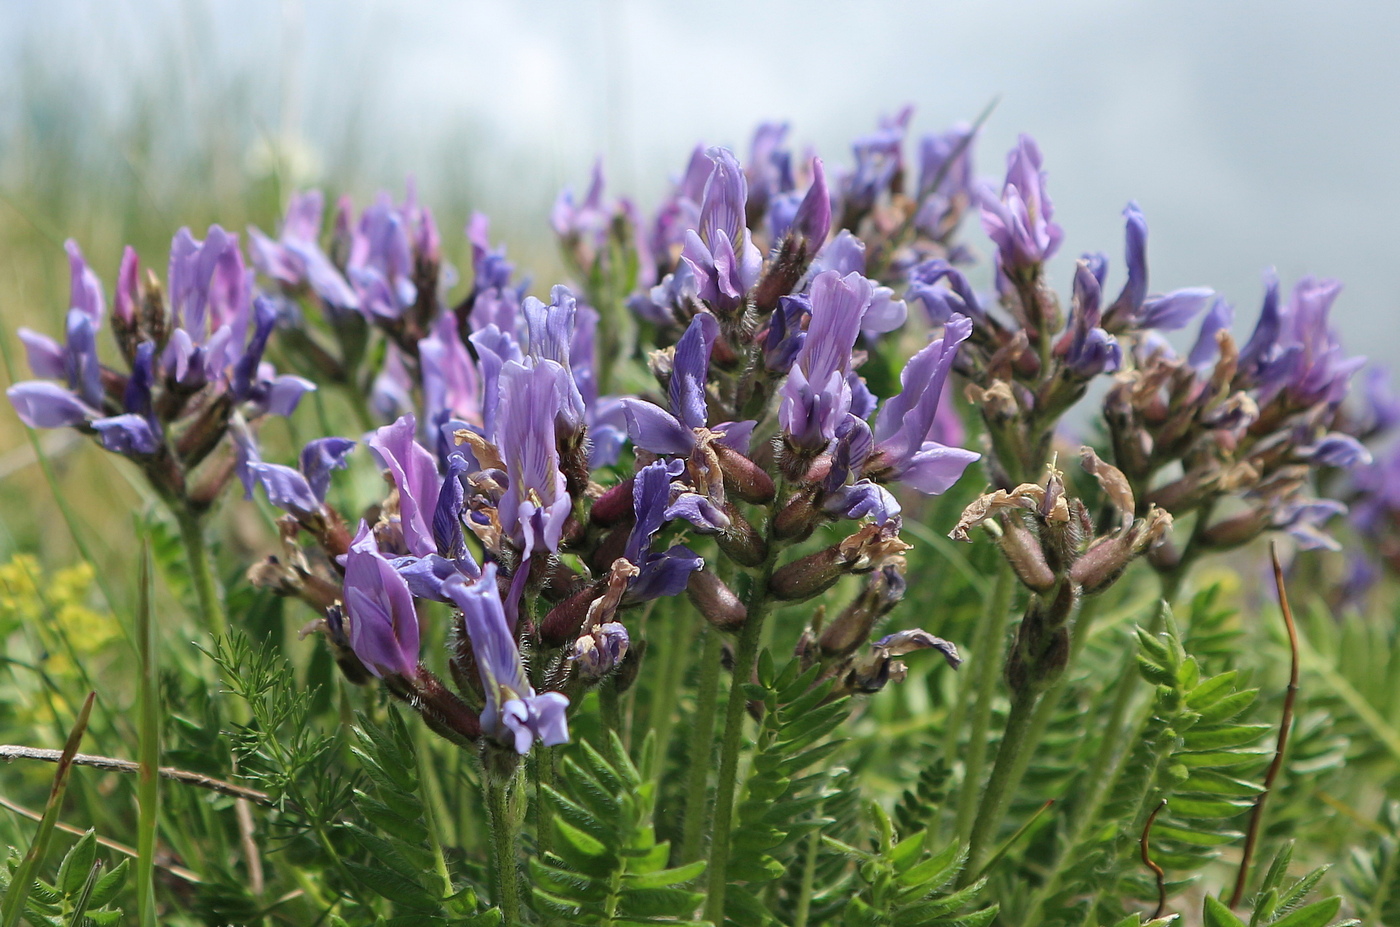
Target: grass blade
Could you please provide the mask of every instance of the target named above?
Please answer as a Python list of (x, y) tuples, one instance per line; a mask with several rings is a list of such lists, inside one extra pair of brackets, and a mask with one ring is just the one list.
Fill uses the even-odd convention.
[(140, 686), (138, 802), (139, 807), (137, 877), (137, 924), (141, 927), (153, 927), (156, 923), (153, 875), (155, 864), (155, 848), (159, 801), (160, 711), (155, 623), (153, 613), (153, 560), (149, 537), (145, 536), (142, 543), (136, 628), (140, 673)]

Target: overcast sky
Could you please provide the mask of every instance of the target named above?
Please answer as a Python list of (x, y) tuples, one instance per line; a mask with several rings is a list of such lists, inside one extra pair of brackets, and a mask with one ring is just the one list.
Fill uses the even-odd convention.
[[(73, 105), (118, 120), (139, 86), (175, 81), (195, 108), (237, 86), (247, 102), (225, 118), (258, 122), (258, 132), (305, 141), (312, 163), (329, 164), (351, 139), (361, 153), (357, 169), (382, 184), (416, 171), (427, 193), (468, 176), (494, 211), (514, 210), (512, 227), (544, 229), (546, 205), (561, 183), (584, 184), (593, 158), (604, 155), (616, 186), (651, 202), (697, 140), (746, 147), (755, 122), (787, 118), (799, 148), (812, 143), (830, 163), (849, 161), (849, 140), (906, 102), (916, 105), (916, 133), (971, 118), (995, 96), (1001, 99), (976, 151), (980, 173), (995, 175), (1018, 131), (1034, 134), (1044, 151), (1052, 196), (1068, 236), (1056, 277), (1064, 290), (1070, 260), (1084, 250), (1105, 250), (1121, 265), (1121, 208), (1135, 198), (1149, 219), (1153, 289), (1209, 284), (1233, 299), (1244, 321), (1256, 313), (1263, 268), (1275, 265), (1288, 285), (1303, 273), (1340, 277), (1347, 285), (1335, 316), (1350, 347), (1400, 365), (1400, 291), (1395, 284), (1400, 213), (1400, 4), (1082, 0), (1076, 2), (854, 3), (644, 3), (639, 0), (584, 0), (520, 3), (335, 0), (138, 0), (7, 0), (0, 14), (0, 62), (42, 64), (70, 90)], [(15, 101), (0, 89), (0, 123)], [(188, 108), (164, 114), (173, 122), (191, 118)]]

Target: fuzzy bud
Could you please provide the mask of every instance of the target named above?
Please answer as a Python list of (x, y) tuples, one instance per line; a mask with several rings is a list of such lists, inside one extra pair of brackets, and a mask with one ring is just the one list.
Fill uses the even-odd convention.
[(817, 639), (823, 658), (841, 658), (853, 653), (865, 642), (876, 622), (890, 612), (903, 597), (906, 586), (904, 576), (893, 566), (888, 566), (870, 575), (858, 596), (832, 621), (822, 629)]
[(729, 521), (729, 527), (715, 535), (717, 545), (729, 558), (746, 567), (755, 567), (764, 562), (768, 553), (768, 546), (764, 539), (732, 503), (724, 503), (724, 513)]
[(707, 569), (691, 572), (687, 585), (687, 597), (708, 622), (723, 631), (734, 631), (743, 626), (747, 617), (746, 609), (740, 598), (713, 573)]
[(717, 444), (713, 446), (723, 474), (725, 488), (743, 501), (753, 504), (765, 504), (773, 498), (775, 490), (772, 478), (750, 459), (737, 451), (724, 445)]
[(634, 513), (634, 494), (635, 476), (627, 479), (609, 488), (594, 500), (589, 513), (590, 521), (595, 525), (610, 527), (632, 518)]

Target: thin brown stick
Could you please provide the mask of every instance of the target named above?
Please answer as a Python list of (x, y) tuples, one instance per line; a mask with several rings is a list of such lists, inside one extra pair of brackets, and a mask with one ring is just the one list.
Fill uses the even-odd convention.
[[(191, 884), (198, 884), (203, 881), (196, 873), (179, 866), (164, 864), (157, 860), (154, 865)], [(94, 834), (97, 843), (116, 852), (134, 859), (138, 856), (137, 850), (119, 842)], [(30, 820), (39, 821), (42, 815), (0, 796), (0, 806)], [(81, 837), (87, 832), (73, 825), (57, 821), (55, 827), (69, 834)]]
[(1146, 822), (1140, 838), (1140, 853), (1142, 861), (1155, 875), (1158, 897), (1158, 903), (1151, 919), (1156, 920), (1162, 917), (1166, 904), (1166, 890), (1165, 873), (1161, 866), (1154, 862), (1150, 856), (1150, 832), (1159, 814), (1167, 805), (1165, 797), (1151, 813)]
[[(160, 767), (159, 773), (164, 778), (254, 802), (267, 807), (276, 804), (267, 793), (197, 773), (170, 767)], [(75, 754), (72, 759), (73, 764), (111, 771), (135, 774), (139, 772), (139, 763), (111, 757), (86, 754)], [(61, 750), (12, 745), (0, 745), (0, 760), (11, 761), (18, 758), (58, 762), (62, 754)]]
[(1292, 722), (1300, 675), (1300, 649), (1296, 628), (1287, 595), (1283, 572), (1275, 546), (1271, 544), (1270, 550), (1274, 575), (1283, 619), (1288, 633), (1291, 655), (1290, 679), (1286, 690), (1274, 757), (1266, 773), (1262, 790), (1256, 799), (1251, 815), (1240, 865), (1229, 906), (1234, 909), (1241, 904), (1247, 881), (1249, 867), (1261, 827), (1265, 804), (1282, 766)]

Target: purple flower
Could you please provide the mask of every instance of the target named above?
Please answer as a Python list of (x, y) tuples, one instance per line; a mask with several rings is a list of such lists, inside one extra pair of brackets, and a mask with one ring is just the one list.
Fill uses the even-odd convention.
[(1365, 357), (1346, 357), (1334, 331), (1328, 326), (1330, 309), (1341, 289), (1338, 281), (1307, 276), (1298, 282), (1286, 306), (1279, 307), (1277, 281), (1270, 274), (1264, 307), (1255, 330), (1240, 356), (1240, 370), (1247, 384), (1257, 386), (1264, 403), (1283, 392), (1290, 402), (1301, 407), (1322, 403), (1335, 406), (1344, 398), (1352, 375), (1364, 365)]
[(651, 548), (656, 534), (673, 514), (668, 509), (672, 493), (672, 481), (685, 472), (685, 461), (655, 461), (636, 473), (633, 494), (635, 522), (622, 556), (640, 570), (639, 574), (630, 581), (627, 597), (629, 602), (640, 602), (664, 596), (677, 595), (685, 589), (691, 573), (702, 568), (705, 562), (691, 549), (683, 545), (675, 545), (662, 553), (654, 553)]
[(822, 161), (813, 157), (811, 165), (813, 179), (805, 194), (799, 197), (796, 191), (784, 193), (773, 200), (768, 213), (771, 239), (776, 243), (789, 233), (805, 242), (807, 255), (817, 251), (824, 245), (829, 234), (832, 220), (831, 198)]
[(613, 213), (603, 205), (603, 194), (605, 183), (602, 160), (595, 161), (588, 190), (582, 203), (575, 203), (572, 189), (566, 187), (557, 198), (551, 214), (551, 224), (556, 234), (562, 239), (587, 241), (597, 250), (605, 245)]
[(1357, 439), (1349, 435), (1334, 432), (1326, 434), (1310, 446), (1297, 449), (1299, 456), (1314, 465), (1350, 469), (1357, 466), (1368, 465), (1372, 462), (1372, 455)]
[(956, 483), (968, 465), (979, 458), (979, 454), (962, 448), (946, 446), (930, 439), (936, 422), (941, 393), (959, 346), (970, 335), (972, 323), (967, 317), (954, 316), (945, 327), (943, 338), (934, 341), (914, 355), (901, 373), (902, 392), (886, 401), (878, 416), (874, 431), (875, 449), (865, 469), (866, 474), (882, 482), (901, 481), (926, 494), (940, 494)]
[(482, 434), (488, 440), (495, 440), (499, 404), (501, 371), (507, 362), (520, 362), (524, 356), (519, 344), (510, 330), (500, 328), (493, 323), (475, 331), (469, 338), (476, 351), (482, 374)]
[(7, 395), (21, 420), (30, 428), (52, 428), (76, 426), (90, 419), (95, 412), (69, 390), (48, 381), (25, 381), (7, 388)]
[(412, 415), (404, 415), (392, 424), (379, 428), (367, 442), (381, 467), (388, 471), (398, 492), (398, 506), (399, 522), (407, 552), (419, 557), (436, 552), (437, 546), (431, 530), (431, 513), (440, 492), (440, 481), (434, 455), (414, 441), (416, 426)]
[[(899, 516), (902, 507), (889, 491), (868, 479), (859, 478), (875, 446), (870, 426), (862, 419), (850, 414), (842, 427), (841, 433), (833, 449), (831, 466), (823, 482), (824, 498), (821, 507), (830, 514), (857, 520), (868, 516), (881, 525)], [(854, 483), (847, 483), (852, 476), (858, 477)]]
[(577, 302), (567, 286), (557, 285), (551, 288), (551, 303), (547, 306), (535, 297), (526, 297), (522, 307), (527, 327), (527, 355), (538, 361), (554, 361), (562, 372), (563, 400), (560, 407), (560, 422), (566, 433), (576, 434), (585, 426), (586, 411), (582, 394), (575, 379), (570, 357), (577, 312)]
[(514, 749), (521, 755), (527, 754), (536, 739), (548, 747), (568, 742), (566, 710), (569, 703), (567, 697), (557, 691), (537, 694), (527, 679), (515, 639), (508, 626), (495, 575), (495, 564), (487, 563), (478, 582), (468, 584), (462, 577), (453, 577), (443, 584), (443, 591), (462, 612), (464, 628), (469, 639), (485, 695), (486, 704), (480, 716), (483, 733)]
[(193, 389), (218, 378), (222, 371), (240, 355), (249, 321), (251, 305), (251, 282), (245, 269), (237, 238), (214, 224), (202, 243), (194, 238), (186, 227), (176, 234), (171, 246), (168, 292), (172, 321), (175, 329), (163, 354), (163, 362), (169, 376)]
[(411, 678), (416, 677), (419, 657), (419, 625), (413, 598), (405, 581), (386, 558), (379, 553), (369, 526), (363, 522), (345, 558), (344, 588), (342, 594), (347, 619), (350, 623), (349, 635), (351, 647), (366, 667), (376, 676), (396, 675)]
[(1375, 537), (1400, 510), (1400, 445), (1393, 445), (1379, 459), (1366, 466), (1359, 467), (1351, 473), (1358, 494), (1351, 508), (1351, 520), (1362, 532)]
[(466, 234), (472, 246), (473, 282), (473, 294), (479, 294), (492, 289), (502, 294), (510, 289), (510, 281), (514, 268), (506, 258), (506, 251), (503, 245), (495, 249), (491, 248), (489, 236), (489, 218), (481, 212), (474, 212), (466, 228)]
[(362, 313), (368, 318), (398, 319), (417, 299), (417, 288), (413, 281), (415, 242), (431, 248), (436, 242), (437, 234), (429, 213), (417, 207), (415, 194), (411, 185), (403, 206), (396, 206), (389, 194), (381, 192), (370, 207), (365, 210), (352, 233), (346, 272), (359, 300)]
[(1103, 373), (1116, 372), (1121, 365), (1122, 351), (1116, 339), (1101, 327), (1102, 315), (1100, 309), (1100, 284), (1087, 261), (1080, 260), (1076, 268), (1070, 325), (1056, 346), (1056, 353), (1061, 355), (1070, 371), (1080, 378), (1088, 379)]
[(412, 393), (415, 385), (408, 371), (402, 351), (395, 344), (387, 344), (383, 365), (372, 383), (369, 398), (370, 407), (379, 419), (393, 421), (401, 416), (414, 414), (415, 405)]
[(271, 365), (261, 361), (276, 323), (277, 315), (275, 307), (266, 297), (258, 296), (253, 302), (254, 330), (247, 346), (232, 367), (230, 386), (234, 400), (253, 404), (253, 417), (269, 412), (286, 417), (292, 414), (304, 393), (315, 389), (315, 385), (308, 380), (292, 375), (276, 375)]
[(757, 280), (762, 267), (762, 256), (751, 240), (745, 224), (747, 189), (744, 174), (732, 152), (716, 147), (707, 153), (713, 164), (700, 207), (698, 227), (685, 233), (682, 257), (696, 276), (699, 296), (721, 313), (730, 313), (736, 310)]
[(1363, 415), (1363, 426), (1366, 433), (1372, 435), (1387, 432), (1400, 422), (1400, 396), (1392, 389), (1389, 372), (1383, 368), (1373, 367), (1364, 376), (1363, 391), (1365, 407)]
[(628, 652), (630, 641), (625, 626), (617, 622), (605, 622), (577, 639), (568, 659), (577, 666), (581, 676), (587, 679), (600, 679), (619, 666)]
[(306, 444), (299, 456), (299, 468), (263, 462), (251, 434), (243, 427), (234, 427), (233, 432), (237, 453), (236, 471), (245, 488), (245, 498), (251, 498), (253, 482), (261, 483), (272, 505), (300, 518), (308, 517), (321, 510), (330, 482), (330, 472), (335, 469), (343, 469), (347, 466), (346, 457), (357, 444), (353, 440), (336, 437), (316, 439)]
[(741, 451), (745, 450), (755, 422), (723, 423), (707, 429), (708, 414), (705, 386), (713, 344), (719, 333), (719, 321), (710, 313), (698, 313), (676, 346), (669, 385), (669, 402), (672, 412), (668, 412), (651, 403), (635, 399), (624, 399), (619, 402), (626, 417), (628, 434), (634, 445), (657, 454), (670, 455), (688, 455), (697, 448), (701, 439), (696, 430), (708, 430), (724, 444)]
[(1302, 550), (1323, 549), (1337, 551), (1341, 549), (1341, 545), (1322, 530), (1322, 525), (1336, 515), (1345, 514), (1347, 506), (1334, 500), (1326, 499), (1302, 499), (1298, 500), (1285, 500), (1271, 509), (1272, 527), (1286, 531), (1294, 539)]
[(764, 363), (768, 370), (777, 373), (783, 373), (791, 368), (806, 338), (805, 323), (811, 312), (811, 301), (806, 295), (780, 296), (779, 305), (770, 318), (763, 343)]
[(523, 559), (528, 560), (537, 549), (557, 552), (564, 523), (573, 507), (559, 463), (554, 424), (563, 404), (564, 369), (554, 361), (529, 359), (524, 362), (507, 362), (501, 371), (498, 431), (496, 439), (510, 483), (498, 506), (501, 526), (521, 549)]
[(1003, 271), (1014, 273), (1032, 268), (1049, 259), (1058, 249), (1063, 237), (1063, 230), (1053, 219), (1053, 205), (1045, 188), (1045, 176), (1040, 152), (1033, 139), (1026, 135), (1021, 135), (1015, 148), (1009, 153), (1007, 175), (999, 197), (994, 190), (986, 190), (981, 198), (983, 228), (997, 246)]
[[(933, 325), (945, 325), (953, 315), (964, 315), (978, 321), (984, 319), (985, 315), (976, 296), (964, 275), (944, 259), (932, 259), (917, 265), (910, 273), (910, 281), (906, 296), (909, 300), (916, 300), (923, 304), (930, 321)], [(939, 286), (939, 281), (945, 281), (947, 285)]]
[(836, 429), (850, 409), (852, 393), (846, 379), (857, 334), (874, 292), (873, 284), (857, 272), (842, 276), (835, 271), (825, 271), (815, 278), (810, 289), (811, 317), (806, 337), (786, 381), (780, 389), (779, 423), (787, 440), (796, 446), (812, 451), (822, 451), (835, 437)]
[(877, 131), (857, 139), (852, 146), (856, 164), (854, 169), (841, 186), (846, 220), (863, 215), (871, 209), (880, 195), (890, 189), (896, 176), (903, 170), (902, 145), (913, 110), (906, 105), (893, 119), (882, 118)]
[(754, 214), (761, 216), (774, 196), (788, 192), (794, 187), (791, 153), (783, 146), (790, 127), (786, 123), (763, 123), (757, 128), (752, 143), (748, 167), (746, 171), (749, 189), (749, 206), (754, 210)]
[(358, 296), (318, 244), (323, 211), (323, 198), (320, 191), (313, 190), (291, 198), (277, 241), (273, 241), (255, 227), (249, 227), (249, 250), (253, 265), (261, 273), (290, 287), (306, 285), (330, 308), (337, 311), (357, 311), (360, 307)]
[(1203, 319), (1197, 339), (1188, 356), (1189, 365), (1198, 370), (1203, 370), (1214, 365), (1219, 352), (1217, 334), (1221, 331), (1228, 331), (1233, 321), (1234, 311), (1233, 306), (1221, 297), (1217, 297)]
[(658, 263), (651, 278), (642, 277), (643, 285), (657, 283), (674, 269), (687, 231), (699, 227), (699, 212), (707, 181), (713, 169), (713, 163), (707, 155), (705, 146), (698, 144), (691, 154), (685, 171), (676, 181), (666, 201), (660, 206), (647, 242), (647, 250)]
[(917, 195), (920, 204), (915, 223), (924, 233), (936, 238), (946, 233), (945, 224), (958, 215), (959, 201), (970, 201), (974, 198), (972, 168), (972, 127), (959, 124), (949, 131), (941, 134), (928, 134), (921, 139), (919, 151), (919, 177)]
[(426, 423), (437, 426), (451, 419), (460, 419), (480, 425), (481, 388), (476, 367), (466, 346), (462, 343), (454, 317), (449, 313), (443, 313), (432, 323), (430, 336), (418, 342)]

